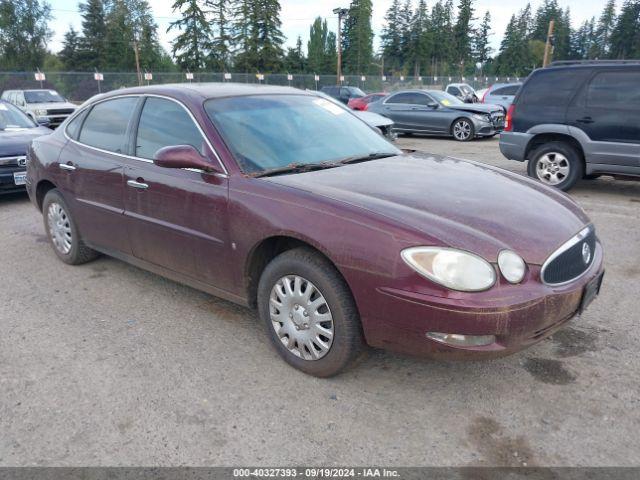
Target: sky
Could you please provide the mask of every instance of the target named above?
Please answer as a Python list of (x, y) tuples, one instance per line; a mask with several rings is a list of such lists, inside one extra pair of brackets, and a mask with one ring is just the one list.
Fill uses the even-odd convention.
[[(281, 0), (282, 9), (281, 14), (283, 32), (287, 38), (286, 46), (295, 46), (298, 35), (302, 36), (304, 47), (308, 38), (310, 25), (317, 16), (326, 17), (330, 30), (337, 31), (337, 17), (332, 14), (333, 8), (349, 6), (349, 0)], [(492, 47), (497, 51), (505, 29), (511, 15), (525, 6), (529, 0), (476, 0), (474, 4), (476, 12), (475, 16), (480, 19), (486, 10), (490, 11), (492, 18)], [(50, 25), (54, 35), (49, 45), (50, 49), (55, 52), (60, 50), (64, 34), (71, 24), (80, 31), (81, 20), (78, 10), (78, 0), (48, 0), (52, 7), (53, 20)], [(166, 33), (169, 24), (180, 15), (171, 9), (172, 0), (148, 0), (156, 19), (161, 44), (170, 51), (171, 40), (178, 34), (176, 30)], [(570, 7), (574, 26), (593, 16), (599, 17), (605, 0), (558, 0), (562, 7)], [(379, 44), (379, 35), (384, 25), (384, 16), (393, 0), (373, 0), (373, 15), (372, 24), (376, 37), (374, 41), (376, 48)], [(543, 0), (530, 0), (534, 11)], [(426, 0), (430, 8), (435, 0)]]

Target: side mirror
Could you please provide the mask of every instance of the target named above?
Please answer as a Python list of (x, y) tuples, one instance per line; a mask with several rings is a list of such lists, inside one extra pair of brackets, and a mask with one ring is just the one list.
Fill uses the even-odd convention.
[(439, 104), (436, 102), (429, 102), (427, 106), (432, 109), (437, 109), (439, 108)]
[(179, 168), (189, 168), (198, 169), (211, 172), (217, 169), (191, 145), (178, 145), (165, 147), (157, 151), (154, 157), (154, 164), (161, 167), (178, 169)]

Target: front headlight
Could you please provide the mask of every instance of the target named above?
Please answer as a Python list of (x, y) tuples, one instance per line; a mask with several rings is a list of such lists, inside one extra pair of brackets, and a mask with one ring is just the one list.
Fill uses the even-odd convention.
[(47, 114), (47, 110), (45, 109), (35, 109), (34, 113), (35, 113), (36, 116), (46, 116)]
[(502, 274), (508, 282), (515, 284), (520, 283), (524, 278), (526, 271), (526, 265), (523, 259), (519, 255), (512, 251), (508, 250), (502, 250), (498, 256), (498, 265)]
[(480, 121), (489, 122), (491, 121), (491, 119), (489, 115), (479, 114), (473, 114), (473, 117)]
[(463, 251), (441, 247), (413, 247), (401, 251), (403, 261), (418, 273), (433, 281), (450, 289), (459, 291), (470, 292), (484, 291), (492, 287), (496, 281), (496, 273), (491, 264), (479, 256)]

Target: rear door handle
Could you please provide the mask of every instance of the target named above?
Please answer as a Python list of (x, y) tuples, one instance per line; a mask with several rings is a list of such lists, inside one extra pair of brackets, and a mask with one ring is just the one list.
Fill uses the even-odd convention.
[(144, 190), (148, 188), (149, 186), (148, 184), (132, 180), (128, 180), (130, 181), (127, 181), (127, 185), (131, 187)]
[(594, 120), (591, 118), (593, 117), (584, 117), (580, 119), (575, 120), (579, 123), (589, 124), (594, 123)]
[(67, 164), (60, 163), (59, 166), (59, 168), (63, 170), (72, 171), (76, 170), (76, 166), (70, 163), (65, 163)]

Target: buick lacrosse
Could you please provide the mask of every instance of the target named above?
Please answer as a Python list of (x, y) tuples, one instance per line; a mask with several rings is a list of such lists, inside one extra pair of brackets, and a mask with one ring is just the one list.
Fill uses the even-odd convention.
[(470, 161), (401, 151), (356, 116), (322, 97), (290, 88), (227, 84), (138, 87), (104, 94), (89, 101), (51, 135), (34, 140), (28, 154), (27, 185), (31, 200), (43, 214), (45, 229), (56, 255), (73, 266), (96, 258), (98, 251), (236, 303), (256, 308), (277, 351), (290, 364), (307, 373), (322, 377), (337, 374), (352, 362), (367, 345), (419, 355), (475, 359), (509, 354), (541, 341), (585, 309), (598, 294), (603, 276), (603, 249), (587, 216), (568, 196), (519, 175)]

